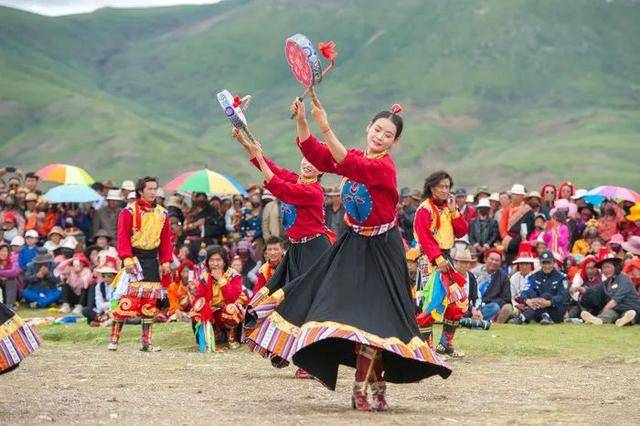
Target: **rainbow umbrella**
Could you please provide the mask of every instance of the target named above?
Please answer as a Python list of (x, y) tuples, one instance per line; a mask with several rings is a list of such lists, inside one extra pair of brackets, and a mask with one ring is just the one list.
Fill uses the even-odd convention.
[(64, 184), (74, 184), (91, 185), (96, 181), (82, 168), (70, 165), (55, 163), (46, 166), (36, 172), (36, 175), (40, 177), (42, 180), (56, 182)]
[(200, 192), (208, 194), (223, 194), (232, 195), (239, 194), (246, 195), (246, 191), (239, 183), (229, 176), (212, 171), (207, 169), (200, 170), (182, 173), (164, 186), (165, 190), (177, 191), (179, 190), (191, 192)]
[(623, 201), (636, 202), (640, 202), (640, 194), (628, 188), (607, 185), (597, 187), (587, 192), (587, 193), (583, 198), (588, 202), (595, 205), (599, 205), (605, 199), (612, 199), (618, 202)]

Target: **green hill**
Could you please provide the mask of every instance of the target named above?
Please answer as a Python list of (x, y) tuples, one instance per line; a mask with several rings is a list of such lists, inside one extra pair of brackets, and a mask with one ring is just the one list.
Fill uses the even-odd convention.
[(405, 133), (395, 155), (402, 185), (418, 186), (428, 172), (444, 167), (452, 171), (458, 183), (468, 185), (486, 183), (498, 190), (519, 179), (534, 188), (548, 180), (573, 179), (577, 185), (588, 187), (603, 183), (638, 186), (637, 167), (640, 147), (640, 5), (631, 0), (610, 2), (597, 0), (538, 1), (522, 0), (448, 1), (400, 0), (396, 2), (330, 0), (315, 2), (285, 0), (231, 1), (211, 5), (131, 10), (104, 9), (91, 14), (51, 18), (0, 7), (0, 161), (32, 169), (56, 160), (85, 165), (98, 178), (124, 178), (149, 173), (168, 179), (182, 171), (205, 166), (232, 174), (246, 184), (259, 179), (246, 163), (242, 151), (230, 138), (230, 128), (212, 95), (222, 88), (255, 97), (249, 114), (250, 124), (270, 155), (287, 166), (295, 166), (300, 156), (293, 146), (294, 127), (287, 114), (288, 104), (301, 90), (291, 76), (283, 55), (283, 41), (291, 34), (302, 31), (314, 41), (334, 40), (340, 53), (336, 68), (318, 89), (339, 137), (349, 146), (363, 145), (363, 128), (374, 113), (396, 101), (405, 105)]

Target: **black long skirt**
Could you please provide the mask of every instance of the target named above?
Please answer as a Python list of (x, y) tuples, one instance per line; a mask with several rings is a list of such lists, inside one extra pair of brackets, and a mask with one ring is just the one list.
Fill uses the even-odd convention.
[(382, 350), (385, 380), (394, 383), (407, 383), (416, 382), (436, 374), (446, 378), (452, 373), (442, 359), (421, 340), (415, 317), (415, 310), (410, 289), (402, 241), (398, 229), (394, 228), (381, 236), (365, 237), (350, 230), (344, 233), (336, 244), (320, 258), (309, 271), (273, 293), (268, 292), (253, 298), (251, 306), (258, 314), (258, 324), (247, 336), (250, 348), (264, 356), (291, 361), (311, 374), (331, 390), (335, 389), (339, 365), (355, 366), (357, 344), (369, 345)]
[(41, 343), (40, 339), (34, 331), (18, 316), (9, 308), (0, 302), (0, 374), (8, 372), (18, 367), (25, 358), (38, 349)]

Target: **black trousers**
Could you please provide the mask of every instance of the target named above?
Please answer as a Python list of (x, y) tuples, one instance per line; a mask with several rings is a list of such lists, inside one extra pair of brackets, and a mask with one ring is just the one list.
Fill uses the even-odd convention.
[(78, 305), (87, 306), (87, 291), (83, 289), (80, 295), (76, 295), (69, 285), (65, 283), (62, 287), (61, 298), (61, 303), (67, 303), (70, 305)]

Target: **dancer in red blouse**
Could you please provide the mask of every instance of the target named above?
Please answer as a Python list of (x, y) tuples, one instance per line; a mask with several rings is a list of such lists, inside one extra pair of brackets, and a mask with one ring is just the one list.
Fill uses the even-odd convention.
[[(385, 398), (386, 382), (401, 383), (416, 382), (436, 374), (446, 378), (451, 372), (444, 363), (421, 339), (415, 317), (402, 240), (396, 222), (398, 197), (396, 167), (388, 151), (398, 143), (403, 127), (399, 106), (377, 114), (367, 128), (367, 148), (363, 150), (345, 148), (332, 131), (325, 110), (315, 97), (312, 115), (327, 143), (320, 143), (310, 132), (303, 102), (296, 99), (291, 108), (296, 117), (298, 134), (297, 143), (306, 159), (321, 171), (343, 175), (342, 196), (349, 228), (306, 274), (291, 282), (287, 282), (277, 300), (266, 301), (254, 308), (258, 311), (265, 304), (271, 311), (261, 325), (248, 336), (260, 353), (270, 355), (273, 362), (292, 362), (307, 371), (331, 390), (335, 389), (339, 364), (356, 367), (352, 401), (353, 409), (387, 411), (389, 407)], [(367, 398), (367, 388), (370, 384), (373, 395), (372, 403)]]

